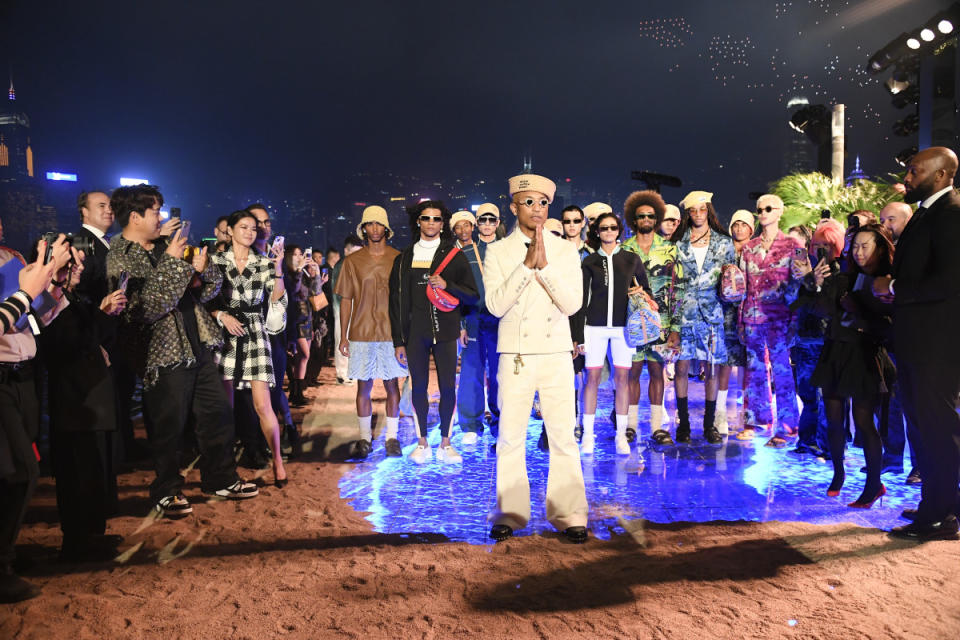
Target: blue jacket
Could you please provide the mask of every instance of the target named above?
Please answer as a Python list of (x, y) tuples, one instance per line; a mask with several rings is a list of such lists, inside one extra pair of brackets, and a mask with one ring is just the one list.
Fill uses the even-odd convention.
[(476, 304), (464, 305), (462, 316), (463, 320), (462, 324), (470, 338), (476, 338), (479, 333), (480, 322), (482, 318), (494, 322), (498, 319), (487, 311), (485, 304), (485, 290), (483, 282), (483, 260), (485, 259), (488, 243), (478, 240), (467, 247), (461, 247), (458, 240), (457, 246), (461, 248), (461, 252), (467, 259), (470, 265), (479, 294), (479, 300)]
[(690, 243), (690, 230), (688, 230), (677, 244), (678, 258), (682, 268), (684, 291), (684, 298), (681, 315), (681, 325), (693, 326), (698, 323), (722, 325), (724, 321), (724, 307), (719, 297), (719, 283), (722, 266), (736, 263), (733, 241), (727, 236), (714, 230), (711, 231), (709, 242), (702, 269), (698, 268), (696, 259)]

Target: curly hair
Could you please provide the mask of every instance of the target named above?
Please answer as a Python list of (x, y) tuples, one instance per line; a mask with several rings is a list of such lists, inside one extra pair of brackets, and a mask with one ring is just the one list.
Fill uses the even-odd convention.
[(637, 208), (644, 205), (652, 207), (656, 215), (656, 221), (655, 228), (659, 228), (664, 218), (666, 210), (665, 202), (659, 193), (653, 190), (633, 191), (626, 199), (624, 203), (623, 210), (624, 219), (635, 235), (638, 231), (635, 216)]
[(444, 240), (451, 240), (453, 236), (452, 232), (449, 228), (449, 222), (452, 216), (452, 212), (447, 207), (443, 201), (437, 200), (426, 200), (414, 205), (406, 208), (408, 215), (408, 224), (415, 242), (420, 239), (418, 220), (423, 211), (430, 208), (439, 210), (443, 219), (443, 222), (440, 237)]

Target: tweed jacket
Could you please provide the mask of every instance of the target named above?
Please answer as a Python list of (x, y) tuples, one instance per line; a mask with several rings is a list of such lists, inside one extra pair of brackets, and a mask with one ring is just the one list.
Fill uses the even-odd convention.
[[(159, 368), (194, 364), (195, 356), (184, 327), (183, 318), (177, 306), (185, 294), (193, 298), (200, 342), (211, 349), (222, 344), (222, 331), (202, 304), (211, 300), (218, 294), (222, 283), (222, 274), (211, 259), (200, 277), (201, 287), (193, 291), (187, 290), (196, 271), (190, 263), (163, 253), (155, 268), (145, 249), (140, 244), (127, 240), (121, 233), (111, 238), (111, 248), (107, 255), (106, 271), (108, 280), (115, 283), (124, 269), (130, 276), (126, 293), (129, 302), (119, 318), (118, 341), (127, 355), (133, 368), (143, 380), (145, 388), (157, 382)], [(158, 239), (157, 244), (166, 247), (166, 240)]]
[(696, 259), (690, 243), (690, 231), (689, 228), (677, 244), (678, 258), (682, 272), (683, 299), (681, 325), (693, 325), (699, 323), (722, 325), (724, 321), (724, 307), (719, 297), (719, 282), (722, 266), (736, 262), (733, 241), (727, 236), (714, 230), (711, 231), (708, 247), (702, 269), (698, 268)]
[(550, 233), (543, 234), (548, 265), (540, 271), (528, 269), (523, 263), (527, 250), (528, 238), (517, 228), (509, 236), (488, 246), (484, 263), (484, 280), (486, 307), (494, 315), (500, 318), (498, 333), (498, 352), (513, 354), (548, 354), (572, 351), (573, 346), (569, 318), (579, 310), (582, 304), (583, 285), (580, 259), (577, 249), (573, 244)]

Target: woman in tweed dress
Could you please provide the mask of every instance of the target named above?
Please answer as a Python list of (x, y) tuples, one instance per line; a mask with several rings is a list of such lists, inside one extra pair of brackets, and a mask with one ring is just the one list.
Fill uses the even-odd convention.
[(220, 294), (220, 310), (213, 312), (218, 322), (228, 333), (223, 346), (216, 356), (228, 395), (232, 401), (234, 389), (251, 389), (254, 406), (263, 432), (272, 449), (275, 484), (281, 488), (287, 484), (287, 475), (281, 457), (279, 424), (270, 401), (270, 388), (277, 384), (272, 364), (270, 345), (265, 326), (266, 304), (286, 306), (286, 294), (281, 273), (284, 254), (282, 245), (275, 255), (262, 256), (250, 249), (257, 237), (257, 218), (247, 211), (238, 211), (231, 215), (228, 224), (232, 232), (232, 245), (224, 252), (212, 255), (211, 259), (223, 274), (223, 284)]

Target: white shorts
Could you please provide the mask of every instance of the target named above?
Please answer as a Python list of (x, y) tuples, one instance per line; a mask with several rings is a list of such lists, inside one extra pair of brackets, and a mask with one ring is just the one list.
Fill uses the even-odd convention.
[(584, 328), (585, 368), (590, 369), (602, 368), (608, 349), (608, 343), (611, 353), (614, 367), (631, 369), (633, 356), (637, 349), (628, 346), (625, 339), (624, 327), (599, 327), (587, 325)]

